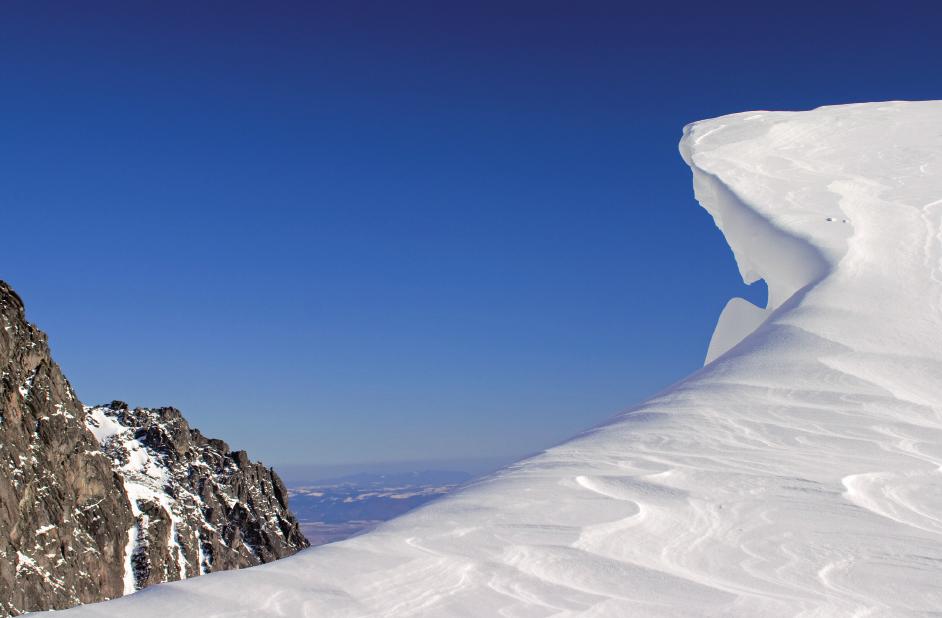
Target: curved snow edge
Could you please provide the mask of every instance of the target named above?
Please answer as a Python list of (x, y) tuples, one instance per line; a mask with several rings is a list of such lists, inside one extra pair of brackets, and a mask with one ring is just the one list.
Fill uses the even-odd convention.
[(679, 147), (680, 155), (692, 171), (695, 198), (712, 217), (732, 250), (743, 281), (748, 285), (762, 279), (766, 281), (768, 288), (768, 300), (765, 308), (758, 307), (742, 298), (735, 297), (729, 301), (722, 311), (712, 336), (704, 364), (708, 364), (737, 345), (761, 326), (773, 312), (800, 291), (820, 281), (830, 272), (831, 266), (820, 250), (807, 241), (783, 230), (737, 194), (735, 190), (719, 176), (698, 165), (697, 144), (708, 135), (722, 131), (725, 125), (716, 126), (696, 135), (699, 129), (716, 121), (702, 121), (685, 125)]

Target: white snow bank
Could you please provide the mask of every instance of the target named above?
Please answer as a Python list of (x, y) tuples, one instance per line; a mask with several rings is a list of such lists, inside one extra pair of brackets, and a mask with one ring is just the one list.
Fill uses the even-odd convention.
[(707, 366), (672, 389), (596, 429), (357, 538), (311, 550), (269, 565), (164, 585), (111, 602), (71, 610), (73, 616), (357, 616), (593, 616), (922, 616), (942, 609), (942, 301), (942, 102), (898, 102), (829, 107), (807, 112), (751, 112), (695, 123), (686, 129), (680, 151), (693, 170), (697, 197), (726, 235), (745, 281), (765, 278), (770, 290), (768, 307), (750, 309), (733, 300), (718, 323)]

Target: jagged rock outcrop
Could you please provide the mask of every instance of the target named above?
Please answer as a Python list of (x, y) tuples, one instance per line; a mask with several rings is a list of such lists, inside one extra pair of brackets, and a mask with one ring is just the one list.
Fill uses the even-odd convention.
[(197, 430), (191, 429), (178, 410), (173, 408), (131, 409), (125, 403), (116, 401), (109, 405), (86, 409), (85, 422), (111, 460), (130, 499), (136, 523), (129, 534), (126, 560), (130, 561), (126, 570), (128, 591), (151, 584), (190, 577), (212, 571), (255, 565), (289, 555), (306, 545), (297, 523), (288, 511), (287, 490), (273, 471), (249, 460), (245, 451), (231, 451), (224, 441), (206, 438)]
[(43, 609), (55, 609), (117, 597), (145, 586), (215, 571), (251, 566), (289, 555), (308, 545), (287, 506), (287, 491), (274, 471), (250, 460), (244, 451), (233, 451), (221, 440), (207, 439), (172, 408), (133, 409), (120, 402), (92, 408), (83, 406), (51, 356), (45, 334), (26, 321), (22, 301), (5, 282), (0, 281), (0, 617)]

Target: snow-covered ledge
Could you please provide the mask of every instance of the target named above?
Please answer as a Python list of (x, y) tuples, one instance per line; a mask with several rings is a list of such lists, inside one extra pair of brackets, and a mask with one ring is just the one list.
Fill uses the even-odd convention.
[[(725, 305), (713, 333), (705, 360), (705, 365), (727, 352), (760, 327), (772, 313), (801, 291), (824, 278), (846, 252), (846, 239), (851, 233), (849, 220), (837, 203), (837, 195), (828, 196), (828, 187), (778, 193), (769, 190), (780, 171), (795, 172), (792, 163), (785, 159), (770, 158), (766, 149), (762, 154), (750, 152), (749, 142), (764, 132), (786, 143), (789, 133), (775, 129), (792, 114), (786, 112), (749, 112), (686, 125), (679, 147), (681, 155), (692, 171), (695, 198), (712, 216), (731, 248), (743, 280), (747, 285), (763, 279), (769, 288), (766, 308), (759, 307), (742, 298), (734, 297)], [(764, 182), (736, 183), (737, 189), (719, 180), (717, 173), (742, 179), (744, 169), (761, 178)], [(813, 194), (815, 199), (812, 211), (801, 200), (810, 200)]]

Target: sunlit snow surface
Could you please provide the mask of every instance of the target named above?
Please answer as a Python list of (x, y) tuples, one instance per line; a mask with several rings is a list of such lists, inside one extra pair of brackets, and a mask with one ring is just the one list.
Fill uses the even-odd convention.
[(771, 311), (734, 304), (713, 338), (712, 363), (664, 393), (602, 426), (366, 535), (249, 570), (216, 574), (153, 588), (119, 600), (73, 610), (73, 616), (476, 616), (922, 616), (942, 608), (942, 102), (856, 104), (797, 113), (751, 112), (696, 123), (686, 128), (680, 151), (694, 170), (698, 200), (713, 214), (733, 248), (744, 279), (769, 282)]

